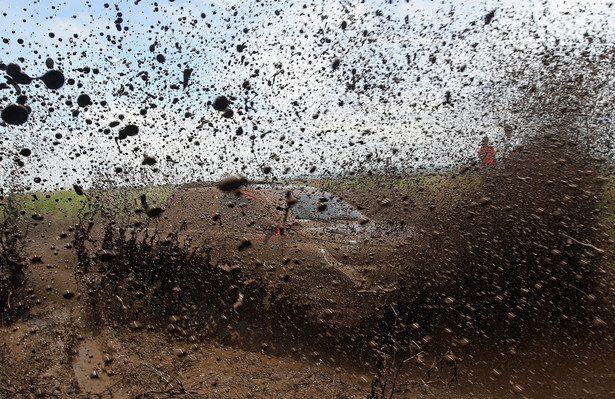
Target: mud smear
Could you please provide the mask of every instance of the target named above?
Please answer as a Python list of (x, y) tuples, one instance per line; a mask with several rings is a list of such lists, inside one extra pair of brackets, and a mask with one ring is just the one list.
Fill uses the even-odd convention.
[[(416, 309), (416, 304), (423, 303), (421, 309), (431, 306), (442, 311), (440, 323), (472, 330), (486, 338), (509, 334), (512, 338), (561, 326), (586, 328), (596, 308), (595, 300), (598, 295), (599, 273), (609, 242), (600, 231), (597, 210), (602, 182), (599, 178), (600, 164), (585, 154), (585, 149), (569, 138), (551, 135), (534, 141), (515, 151), (499, 167), (480, 171), (480, 183), (474, 186), (470, 195), (460, 200), (447, 211), (430, 219), (429, 242), (416, 250), (420, 272), (410, 271), (405, 279), (406, 289), (402, 301), (408, 303), (407, 309)], [(418, 311), (423, 315), (435, 313)]]
[[(377, 217), (416, 225), (424, 236), (407, 245), (405, 253), (412, 264), (402, 268), (399, 293), (390, 309), (384, 308), (378, 329), (385, 348), (400, 344), (405, 347), (414, 340), (423, 343), (423, 348), (450, 348), (456, 355), (478, 361), (466, 363), (468, 374), (481, 375), (478, 385), (495, 395), (522, 394), (551, 395), (576, 396), (565, 389), (582, 389), (569, 378), (579, 373), (578, 364), (611, 362), (605, 354), (613, 352), (613, 334), (603, 317), (613, 318), (612, 248), (613, 241), (608, 235), (598, 212), (604, 173), (601, 162), (589, 155), (589, 150), (567, 135), (549, 132), (516, 150), (496, 167), (471, 171), (455, 177), (468, 185), (467, 195), (444, 199), (436, 192), (432, 198), (410, 195), (413, 205), (424, 210), (401, 215), (396, 209), (378, 207)], [(526, 372), (543, 375), (533, 381), (523, 371), (510, 381), (520, 381), (519, 388), (513, 383), (508, 387), (484, 381), (500, 377), (502, 368), (510, 370), (513, 363)], [(600, 374), (600, 384), (582, 388), (583, 395), (606, 395), (611, 369)], [(481, 369), (489, 363), (502, 364), (490, 372)], [(463, 191), (457, 187), (453, 192), (457, 195)]]

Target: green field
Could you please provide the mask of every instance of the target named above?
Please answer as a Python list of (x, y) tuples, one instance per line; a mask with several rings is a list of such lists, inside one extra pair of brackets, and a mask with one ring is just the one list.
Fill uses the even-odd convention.
[(73, 190), (62, 190), (50, 192), (20, 193), (7, 195), (2, 199), (3, 209), (11, 203), (23, 216), (29, 218), (37, 214), (49, 219), (77, 219), (80, 213), (84, 215), (89, 212), (105, 213), (109, 215), (118, 214), (131, 214), (133, 210), (140, 207), (140, 195), (145, 194), (150, 205), (164, 204), (167, 198), (174, 190), (176, 186), (168, 185), (141, 187), (125, 187), (101, 189), (84, 190), (83, 195), (79, 195)]

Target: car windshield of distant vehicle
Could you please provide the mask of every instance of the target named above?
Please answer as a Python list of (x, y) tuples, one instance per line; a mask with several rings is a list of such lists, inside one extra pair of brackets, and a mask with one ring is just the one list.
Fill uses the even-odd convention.
[(354, 220), (360, 218), (361, 214), (349, 205), (343, 202), (327, 193), (300, 193), (297, 197), (297, 202), (292, 207), (292, 211), (295, 218), (301, 220), (317, 220), (324, 221), (347, 220)]

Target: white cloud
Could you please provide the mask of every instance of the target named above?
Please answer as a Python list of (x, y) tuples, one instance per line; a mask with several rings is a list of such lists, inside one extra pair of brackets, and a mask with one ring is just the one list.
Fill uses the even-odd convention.
[[(274, 6), (262, 7), (250, 1), (208, 1), (161, 3), (157, 13), (149, 2), (119, 4), (128, 32), (118, 32), (113, 24), (118, 12), (94, 2), (91, 9), (72, 1), (57, 10), (52, 20), (42, 19), (49, 14), (49, 4), (30, 6), (27, 14), (12, 6), (7, 10), (13, 19), (40, 12), (29, 32), (11, 33), (16, 23), (5, 25), (2, 35), (12, 38), (6, 53), (25, 57), (24, 70), (33, 70), (33, 48), (16, 45), (19, 35), (36, 45), (40, 65), (48, 54), (67, 56), (61, 68), (78, 82), (53, 94), (30, 88), (34, 111), (27, 140), (57, 162), (31, 161), (33, 169), (49, 167), (52, 177), (70, 171), (70, 180), (89, 178), (71, 169), (93, 170), (92, 163), (101, 163), (110, 171), (116, 163), (139, 171), (143, 153), (158, 157), (161, 172), (134, 177), (161, 180), (188, 180), (192, 178), (216, 178), (226, 172), (242, 171), (258, 176), (260, 165), (270, 164), (278, 174), (288, 166), (294, 174), (305, 174), (311, 165), (319, 165), (319, 170), (348, 171), (361, 166), (370, 152), (388, 154), (394, 146), (400, 154), (392, 158), (398, 167), (450, 166), (474, 158), (476, 142), (485, 134), (496, 140), (501, 136), (501, 123), (511, 117), (506, 111), (490, 112), (478, 108), (476, 96), (492, 78), (505, 74), (494, 67), (496, 58), (511, 52), (513, 47), (528, 51), (541, 46), (544, 38), (534, 39), (533, 30), (542, 35), (545, 26), (560, 40), (578, 39), (587, 30), (597, 30), (612, 40), (614, 28), (603, 24), (614, 12), (600, 2), (582, 13), (583, 5), (552, 1), (545, 4), (504, 1), (415, 1), (391, 5), (370, 1), (364, 3), (302, 2), (280, 5), (281, 15), (276, 15)], [(126, 139), (120, 155), (115, 141), (100, 131), (121, 113), (143, 128), (137, 137)], [(237, 96), (234, 119), (228, 121), (206, 104), (220, 94)], [(80, 92), (90, 93), (95, 104), (75, 118), (69, 115)], [(72, 138), (53, 147), (41, 141), (68, 127)], [(55, 116), (37, 126), (45, 100), (56, 107)], [(184, 65), (194, 68), (188, 89), (181, 88)], [(242, 117), (237, 113), (245, 100), (254, 101), (255, 106)], [(80, 74), (74, 69), (85, 66), (100, 68), (100, 74)], [(496, 15), (490, 26), (484, 26), (484, 13), (496, 9)], [(246, 95), (240, 85), (248, 78), (254, 91)], [(341, 57), (340, 70), (331, 70), (333, 57)], [(442, 105), (447, 91), (451, 91), (453, 106)], [(198, 127), (200, 119), (209, 119), (214, 126)], [(162, 65), (154, 59), (161, 52), (167, 59)], [(2, 145), (5, 150), (19, 141), (15, 138)], [(352, 69), (356, 69), (354, 90), (347, 88), (353, 81)], [(244, 52), (237, 52), (237, 44), (246, 44)], [(71, 43), (68, 39), (74, 32), (80, 37)], [(9, 133), (21, 131), (12, 127), (1, 130)], [(158, 45), (153, 53), (148, 48), (156, 40)], [(108, 61), (113, 58), (125, 61), (131, 65)], [(239, 126), (246, 130), (242, 136), (235, 133)], [(341, 20), (349, 22), (345, 31), (341, 29)], [(183, 118), (186, 111), (194, 114), (195, 118)], [(86, 154), (73, 156), (83, 146)], [(101, 99), (109, 102), (107, 107), (100, 106)], [(190, 24), (193, 17), (199, 21), (194, 27)], [(125, 95), (117, 95), (123, 85)], [(140, 78), (147, 71), (148, 81)], [(388, 156), (378, 160), (386, 164)], [(362, 134), (368, 127), (373, 133)]]

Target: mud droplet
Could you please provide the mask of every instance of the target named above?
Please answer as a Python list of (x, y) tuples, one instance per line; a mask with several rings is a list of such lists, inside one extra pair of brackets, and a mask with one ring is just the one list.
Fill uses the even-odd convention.
[(84, 107), (86, 107), (93, 104), (92, 103), (90, 96), (84, 93), (84, 94), (79, 95), (79, 96), (77, 100), (78, 105), (83, 108)]
[(40, 221), (44, 220), (44, 216), (39, 213), (34, 213), (31, 217), (33, 220)]
[(128, 124), (130, 125), (126, 125), (120, 132), (120, 135), (124, 134), (126, 136), (136, 136), (139, 132), (139, 127), (133, 124)]
[(53, 69), (54, 65), (54, 62), (52, 58), (48, 57), (45, 62), (47, 68), (52, 69)]
[(490, 24), (493, 19), (495, 15), (496, 10), (492, 10), (492, 11), (485, 15), (484, 20), (484, 24), (486, 25)]
[(295, 197), (291, 191), (289, 191), (285, 193), (286, 201), (287, 206), (291, 207), (297, 203), (299, 201), (297, 197)]
[(133, 321), (129, 323), (128, 327), (133, 331), (137, 331), (143, 328), (143, 324), (138, 321)]
[(40, 77), (39, 78), (45, 84), (47, 88), (54, 90), (61, 88), (64, 84), (65, 80), (63, 73), (58, 70), (50, 70)]
[(2, 119), (7, 123), (13, 125), (22, 125), (27, 121), (30, 111), (27, 107), (21, 104), (17, 104), (13, 103), (4, 108), (1, 114)]
[(151, 166), (156, 164), (157, 162), (157, 160), (153, 157), (146, 155), (145, 154), (143, 161), (142, 160), (142, 165), (144, 165)]
[(252, 246), (252, 242), (251, 241), (247, 239), (243, 239), (237, 248), (240, 251), (242, 251)]
[(13, 76), (13, 79), (19, 84), (24, 84), (26, 85), (31, 83), (32, 79), (32, 78), (23, 72), (20, 72)]
[(512, 387), (512, 391), (516, 394), (521, 394), (524, 390), (524, 388), (520, 385), (518, 384), (514, 384)]
[(165, 210), (159, 207), (152, 207), (147, 204), (147, 199), (145, 194), (144, 194), (140, 196), (140, 198), (141, 204), (143, 209), (139, 209), (138, 212), (145, 212), (145, 214), (149, 217), (156, 217), (163, 213), (164, 211)]
[(341, 61), (341, 59), (337, 57), (335, 59), (334, 57), (332, 64), (332, 68), (334, 71), (338, 69), (340, 65)]
[(592, 322), (592, 325), (595, 327), (603, 327), (607, 325), (607, 324), (604, 320), (599, 317), (596, 316)]
[(233, 117), (234, 113), (234, 111), (230, 108), (226, 108), (223, 113), (222, 116), (225, 118), (229, 119)]
[(6, 69), (5, 70), (8, 75), (14, 78), (21, 72), (21, 68), (18, 64), (14, 63), (9, 63), (6, 67)]
[(219, 190), (227, 192), (236, 190), (243, 186), (248, 184), (248, 179), (244, 175), (240, 174), (232, 174), (217, 182), (216, 186)]
[(183, 73), (183, 80), (182, 84), (184, 89), (187, 87), (190, 79), (191, 73), (192, 75), (193, 69), (191, 68), (186, 68)]
[(233, 305), (233, 309), (236, 311), (239, 307), (243, 306), (244, 302), (244, 296), (240, 291), (238, 294), (238, 297), (236, 301)]
[(28, 157), (31, 155), (31, 150), (28, 148), (23, 148), (19, 153), (21, 156)]
[(149, 217), (153, 217), (151, 218), (157, 217), (160, 215), (164, 212), (164, 209), (157, 207), (152, 207), (146, 210), (146, 215)]
[(217, 97), (216, 98), (212, 104), (214, 109), (221, 112), (225, 112), (225, 111), (228, 107), (230, 103), (230, 102), (226, 96), (222, 95), (221, 95)]
[(108, 262), (117, 257), (117, 254), (115, 253), (104, 250), (101, 250), (98, 254), (98, 260), (102, 262)]
[(483, 197), (478, 201), (478, 205), (480, 206), (484, 206), (490, 204), (492, 201), (491, 197)]
[(183, 349), (179, 348), (175, 348), (177, 349), (173, 349), (173, 354), (178, 357), (182, 357), (186, 355), (186, 353)]
[(82, 187), (74, 183), (73, 188), (77, 195), (81, 196), (85, 194), (84, 193)]

